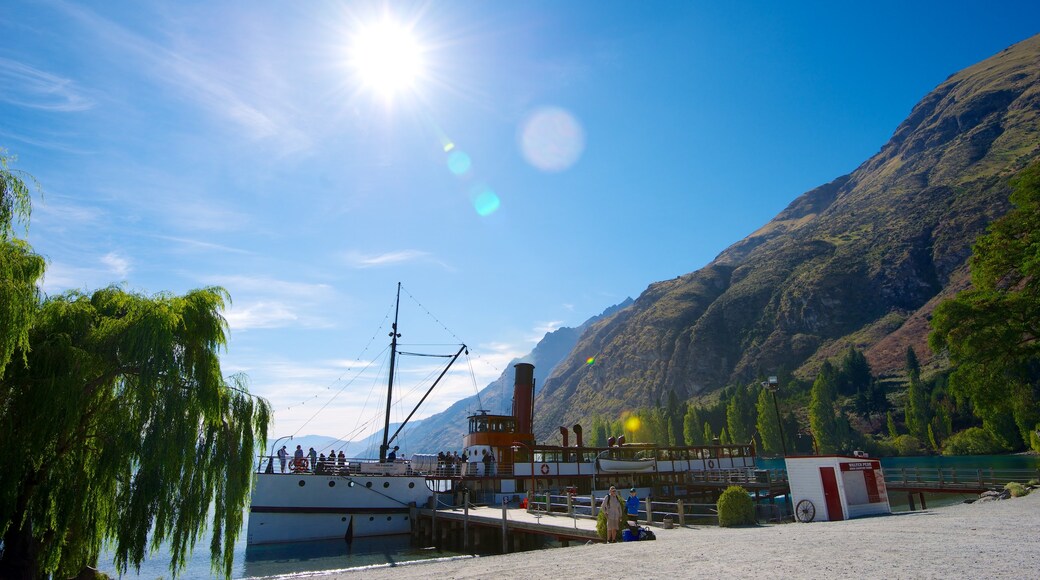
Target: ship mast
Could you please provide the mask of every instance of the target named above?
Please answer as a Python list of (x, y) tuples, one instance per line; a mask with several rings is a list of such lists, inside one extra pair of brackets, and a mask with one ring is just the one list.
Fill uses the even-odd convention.
[(389, 366), (389, 375), (387, 393), (386, 412), (385, 416), (383, 437), (379, 452), (379, 462), (385, 462), (388, 449), (388, 442), (392, 395), (396, 356), (397, 340), (401, 335), (397, 331), (401, 284), (400, 281), (397, 286), (397, 292), (395, 308), (395, 315), (390, 334), (391, 340), (391, 350)]

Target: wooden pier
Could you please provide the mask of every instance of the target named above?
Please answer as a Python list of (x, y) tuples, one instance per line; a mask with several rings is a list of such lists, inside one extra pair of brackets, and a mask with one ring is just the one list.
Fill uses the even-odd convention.
[(531, 549), (546, 541), (558, 541), (567, 546), (571, 541), (588, 542), (599, 542), (595, 519), (565, 514), (550, 514), (505, 506), (498, 507), (471, 506), (464, 508), (444, 509), (412, 508), (413, 537), (433, 544), (453, 546), (464, 551), (500, 549), (502, 553)]
[(1040, 479), (1040, 469), (1013, 469), (997, 470), (990, 468), (984, 469), (962, 468), (912, 468), (885, 469), (885, 484), (889, 493), (898, 492), (907, 492), (907, 502), (911, 511), (916, 510), (915, 493), (922, 509), (927, 509), (925, 493), (951, 493), (978, 494), (988, 491), (996, 491), (1003, 490), (1006, 484), (1013, 482), (1024, 484), (1032, 480)]

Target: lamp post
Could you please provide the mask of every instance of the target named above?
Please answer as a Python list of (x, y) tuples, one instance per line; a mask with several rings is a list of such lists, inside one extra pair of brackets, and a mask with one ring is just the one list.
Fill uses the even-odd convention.
[(528, 508), (530, 511), (531, 504), (533, 500), (533, 496), (535, 485), (534, 462), (534, 456), (533, 449), (526, 443), (514, 441), (512, 445), (515, 452), (521, 446), (528, 450), (530, 465), (530, 484), (528, 492)]
[(778, 424), (778, 429), (784, 456), (786, 457), (787, 453), (782, 424), (778, 406), (777, 397), (776, 393), (779, 387), (778, 377), (774, 376), (770, 376), (767, 381), (761, 383), (761, 385), (772, 393), (774, 404), (774, 408)]

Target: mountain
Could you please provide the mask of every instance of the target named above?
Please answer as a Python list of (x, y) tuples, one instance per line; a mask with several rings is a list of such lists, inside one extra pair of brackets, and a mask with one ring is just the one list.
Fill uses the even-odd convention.
[[(535, 365), (535, 378), (536, 390), (542, 385), (555, 366), (572, 351), (583, 331), (592, 324), (621, 310), (632, 304), (632, 299), (628, 298), (623, 302), (609, 308), (574, 328), (564, 327), (546, 334), (526, 356), (512, 360), (499, 377), (475, 395), (456, 402), (444, 411), (426, 418), (417, 423), (410, 423), (395, 443), (401, 446), (404, 457), (416, 453), (436, 453), (440, 451), (461, 451), (462, 438), (468, 426), (467, 417), (481, 408), (493, 414), (511, 414), (514, 372), (513, 365), (520, 362), (527, 362)], [(537, 406), (535, 411), (536, 417), (539, 412)], [(375, 436), (381, 440), (381, 433)]]
[[(544, 438), (558, 425), (567, 425), (595, 413), (615, 416), (623, 410), (664, 401), (671, 390), (681, 399), (706, 395), (732, 383), (745, 383), (765, 374), (812, 375), (824, 359), (837, 355), (850, 344), (864, 351), (876, 374), (900, 370), (907, 345), (913, 345), (923, 364), (934, 362), (926, 344), (929, 314), (937, 303), (968, 284), (967, 262), (973, 242), (991, 221), (1008, 211), (1009, 178), (1040, 155), (1040, 39), (1037, 35), (950, 77), (920, 101), (880, 151), (852, 172), (801, 195), (763, 227), (725, 250), (704, 268), (676, 278), (651, 284), (632, 305), (591, 325), (570, 354), (555, 369), (536, 398), (536, 432)], [(594, 367), (584, 364), (589, 356), (597, 356)]]

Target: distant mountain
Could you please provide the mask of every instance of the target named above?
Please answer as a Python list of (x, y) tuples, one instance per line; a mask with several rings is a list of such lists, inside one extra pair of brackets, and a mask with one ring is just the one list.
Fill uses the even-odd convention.
[[(630, 306), (591, 325), (570, 354), (561, 361), (536, 397), (536, 431), (544, 438), (555, 429), (597, 412), (616, 416), (621, 410), (665, 400), (669, 391), (684, 399), (784, 370), (810, 376), (824, 359), (834, 356), (851, 344), (863, 350), (876, 373), (901, 369), (907, 344), (913, 346), (925, 365), (931, 361), (926, 345), (927, 321), (936, 302), (968, 284), (966, 263), (973, 242), (989, 223), (1009, 210), (1009, 178), (1040, 155), (1040, 39), (1037, 35), (950, 77), (917, 104), (880, 151), (851, 173), (803, 194), (763, 227), (730, 247), (704, 268), (671, 280), (654, 283)], [(594, 354), (595, 366), (584, 364)]]
[[(514, 373), (513, 365), (520, 362), (527, 362), (535, 365), (536, 393), (558, 363), (571, 352), (586, 328), (605, 317), (609, 317), (632, 304), (632, 299), (628, 298), (623, 302), (586, 321), (576, 328), (565, 327), (546, 334), (528, 355), (511, 361), (500, 377), (485, 387), (476, 395), (458, 401), (442, 412), (428, 417), (417, 423), (409, 425), (403, 432), (397, 443), (406, 457), (414, 453), (436, 453), (440, 451), (461, 451), (462, 438), (467, 428), (467, 417), (482, 408), (493, 414), (510, 414), (512, 410), (512, 396)], [(540, 413), (536, 405), (535, 416)], [(381, 440), (381, 433), (374, 437)]]

